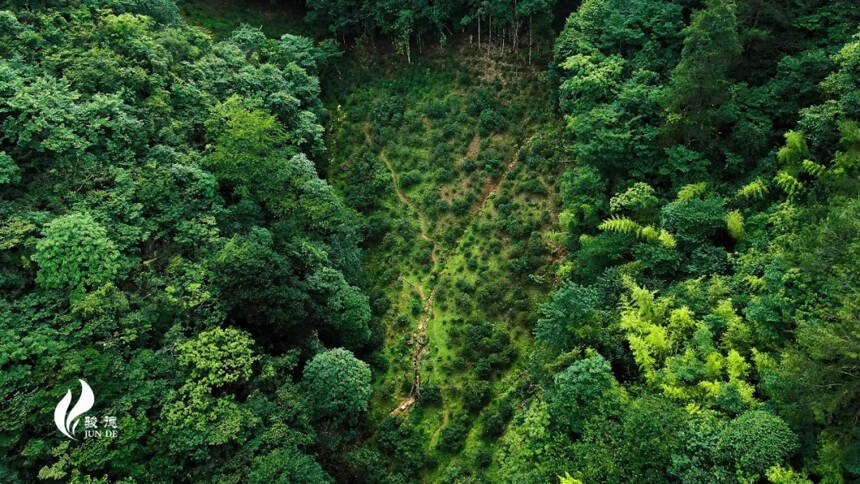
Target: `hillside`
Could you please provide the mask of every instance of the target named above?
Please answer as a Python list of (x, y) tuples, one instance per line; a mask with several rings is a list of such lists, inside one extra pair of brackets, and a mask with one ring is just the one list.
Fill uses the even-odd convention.
[[(464, 44), (457, 48), (427, 52), (414, 64), (377, 65), (387, 61), (384, 57), (342, 74), (349, 82), (326, 102), (329, 110), (329, 180), (344, 196), (346, 201), (366, 214), (369, 238), (364, 242), (368, 288), (385, 335), (378, 357), (381, 371), (371, 403), (371, 422), (387, 434), (416, 437), (441, 464), (462, 453), (470, 460), (489, 451), (481, 437), (487, 417), (499, 414), (501, 406), (510, 405), (505, 396), (516, 383), (517, 362), (531, 342), (529, 332), (543, 294), (556, 284), (555, 263), (564, 257), (565, 249), (558, 245), (559, 175), (563, 156), (545, 85), (538, 70), (524, 63), (505, 63), (502, 56)], [(398, 465), (422, 465), (403, 461), (395, 456)]]
[(0, 482), (428, 483), (851, 483), (860, 479), (860, 13), (852, 0), (660, 0), (302, 1), (106, 0), (26, 2), (0, 1), (0, 394)]

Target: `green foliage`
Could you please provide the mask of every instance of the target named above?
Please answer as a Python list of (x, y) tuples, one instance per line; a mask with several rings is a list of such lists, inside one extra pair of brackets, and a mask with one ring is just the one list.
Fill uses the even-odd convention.
[(726, 213), (726, 223), (727, 229), (731, 236), (737, 240), (743, 239), (745, 235), (744, 228), (744, 220), (742, 214), (737, 210)]
[(575, 362), (563, 371), (555, 375), (547, 396), (549, 414), (554, 425), (564, 433), (582, 434), (588, 420), (608, 411), (618, 398), (616, 384), (608, 362), (600, 356), (595, 356)]
[(508, 122), (504, 117), (504, 116), (491, 109), (485, 109), (481, 112), (480, 119), (480, 129), (482, 134), (486, 136), (493, 133), (503, 131), (507, 128)]
[(751, 198), (762, 199), (767, 195), (767, 185), (761, 179), (757, 179), (737, 190), (737, 195), (749, 199)]
[(247, 477), (252, 482), (285, 482), (305, 484), (313, 484), (334, 482), (332, 478), (325, 473), (319, 464), (311, 457), (302, 453), (294, 447), (277, 449), (266, 455), (255, 458)]
[(638, 181), (624, 192), (616, 195), (610, 199), (610, 212), (618, 212), (628, 210), (639, 218), (648, 217), (656, 207), (659, 201), (655, 196), (655, 190), (649, 185)]
[(559, 484), (584, 484), (580, 480), (573, 478), (570, 474), (566, 472), (564, 476), (559, 476)]
[(719, 451), (728, 462), (732, 462), (741, 475), (751, 477), (762, 474), (772, 466), (781, 462), (797, 448), (797, 437), (780, 418), (764, 411), (757, 410), (744, 413), (731, 421), (725, 429), (721, 432), (718, 443)]
[[(807, 219), (799, 237), (790, 242), (785, 250), (793, 263), (802, 270), (808, 307), (801, 312), (795, 341), (773, 359), (762, 359), (763, 387), (786, 420), (795, 428), (810, 429), (819, 432), (820, 474), (832, 479), (843, 474), (848, 457), (840, 452), (828, 454), (825, 449), (829, 446), (847, 449), (856, 444), (856, 436), (851, 437), (849, 421), (860, 395), (850, 376), (842, 370), (857, 364), (858, 337), (855, 330), (857, 285), (850, 282), (857, 263), (858, 239), (856, 235), (860, 229), (857, 216), (860, 205), (856, 199), (833, 202), (823, 217), (814, 216)], [(824, 325), (820, 315), (825, 311), (830, 320)]]
[(240, 381), (246, 381), (251, 377), (253, 364), (259, 359), (251, 348), (253, 342), (246, 333), (231, 328), (225, 329), (216, 328), (200, 333), (196, 338), (180, 345), (176, 349), (178, 362), (182, 365), (190, 368), (190, 374), (196, 384), (211, 387), (217, 387)]
[(664, 229), (657, 230), (652, 226), (642, 226), (628, 218), (615, 216), (602, 222), (598, 227), (601, 230), (619, 233), (636, 237), (649, 242), (659, 242), (664, 246), (668, 248), (673, 248), (676, 244), (674, 237)]
[(423, 34), (427, 38), (439, 38), (442, 45), (446, 44), (449, 36), (454, 32), (466, 29), (475, 36), (476, 43), (483, 32), (483, 44), (494, 41), (499, 47), (503, 46), (501, 36), (506, 35), (510, 44), (513, 38), (531, 44), (531, 40), (524, 37), (516, 38), (519, 29), (537, 30), (533, 35), (541, 35), (549, 30), (555, 0), (529, 0), (517, 3), (499, 2), (476, 4), (465, 2), (446, 2), (438, 4), (427, 2), (417, 2), (403, 5), (384, 1), (367, 2), (359, 4), (341, 0), (312, 0), (307, 3), (309, 20), (324, 27), (337, 36), (365, 37), (381, 33), (389, 37), (398, 53), (405, 55), (411, 63), (413, 42), (419, 46)]
[(782, 189), (786, 194), (793, 196), (799, 195), (804, 189), (804, 185), (793, 176), (785, 171), (780, 171), (775, 176), (774, 180), (778, 187)]
[(11, 157), (4, 152), (0, 152), (0, 185), (7, 184), (16, 183), (20, 181), (20, 169), (14, 162)]
[[(852, 482), (860, 478), (858, 295), (860, 212), (860, 43), (857, 10), (850, 0), (778, 2), (639, 0), (584, 0), (574, 9), (555, 41), (549, 73), (533, 67), (532, 50), (545, 59), (555, 0), (456, 2), (308, 1), (308, 20), (328, 30), (350, 52), (342, 59), (335, 43), (284, 33), (283, 5), (244, 8), (183, 2), (184, 17), (170, 0), (114, 0), (85, 2), (5, 2), (0, 19), (0, 371), (5, 410), (0, 414), (0, 481), (97, 482), (342, 482)], [(50, 429), (49, 408), (84, 376), (96, 390), (98, 414), (119, 416), (118, 437), (65, 441)], [(183, 18), (202, 20), (221, 40), (186, 25)], [(416, 401), (405, 396), (417, 374), (423, 389)], [(243, 19), (268, 25), (225, 31)], [(390, 38), (398, 56), (373, 44)], [(233, 18), (204, 18), (209, 11)]]
[(193, 461), (205, 456), (204, 447), (209, 446), (220, 446), (243, 441), (242, 430), (252, 425), (256, 418), (250, 411), (237, 403), (232, 396), (213, 396), (217, 388), (250, 380), (253, 363), (259, 359), (250, 347), (254, 343), (245, 333), (232, 329), (215, 328), (201, 333), (194, 339), (177, 346), (177, 361), (188, 369), (190, 378), (178, 391), (178, 398), (164, 406), (162, 413), (170, 427), (169, 432), (172, 436), (170, 445), (173, 450), (187, 452)]
[(664, 206), (661, 211), (661, 221), (664, 228), (673, 234), (679, 243), (687, 245), (706, 243), (713, 240), (717, 235), (719, 230), (724, 228), (726, 212), (723, 207), (724, 203), (722, 198), (712, 196), (704, 199), (694, 199), (687, 201), (679, 201), (670, 203)]
[(596, 225), (599, 221), (600, 213), (605, 209), (606, 201), (602, 196), (605, 182), (595, 168), (589, 165), (581, 165), (565, 172), (562, 179), (561, 195), (565, 203), (565, 209), (559, 216), (561, 228), (572, 231), (581, 230), (585, 227)]
[[(630, 302), (625, 302), (619, 325), (626, 333), (633, 356), (647, 381), (660, 388), (666, 397), (695, 405), (716, 406), (736, 411), (754, 406), (753, 388), (748, 381), (748, 363), (735, 349), (724, 353), (718, 352), (710, 327), (696, 320), (689, 307), (672, 308), (672, 299), (655, 297), (655, 293), (626, 280), (630, 292)], [(737, 319), (729, 300), (724, 300), (712, 308), (712, 314), (726, 319)]]
[(565, 469), (569, 469), (569, 462), (564, 461), (552, 443), (552, 434), (550, 428), (550, 419), (546, 402), (532, 401), (524, 412), (514, 417), (508, 430), (502, 439), (499, 450), (500, 474), (510, 476), (522, 476), (534, 482), (546, 482), (553, 479)]
[(120, 266), (120, 255), (114, 243), (108, 236), (105, 228), (95, 221), (91, 215), (84, 213), (74, 213), (58, 217), (47, 224), (43, 232), (43, 238), (39, 240), (32, 258), (40, 266), (36, 281), (43, 287), (53, 289), (62, 289), (74, 292), (96, 288), (112, 280), (118, 273)]
[(803, 132), (789, 131), (784, 134), (785, 140), (785, 145), (778, 151), (777, 156), (778, 160), (784, 165), (791, 167), (796, 167), (800, 165), (802, 160), (809, 155), (809, 150)]
[(249, 110), (242, 106), (240, 97), (234, 95), (226, 101), (213, 107), (206, 125), (208, 135), (214, 141), (214, 149), (206, 162), (220, 179), (236, 184), (242, 195), (259, 191), (258, 199), (266, 200), (268, 192), (278, 190), (274, 187), (283, 182), (278, 176), (285, 157), (278, 151), (286, 142), (287, 135), (274, 116), (260, 109)]
[(379, 427), (378, 443), (381, 450), (387, 455), (394, 458), (395, 470), (408, 476), (414, 475), (420, 470), (424, 463), (424, 453), (421, 438), (414, 425), (407, 420), (392, 416), (388, 416), (382, 422)]
[[(8, 2), (0, 16), (0, 119), (0, 334), (18, 347), (3, 346), (0, 370), (10, 410), (0, 420), (2, 462), (0, 480), (27, 481), (40, 477), (72, 482), (170, 480), (205, 482), (273, 479), (292, 482), (330, 482), (306, 404), (305, 390), (293, 384), (298, 348), (315, 344), (362, 346), (369, 340), (369, 301), (359, 288), (359, 220), (318, 176), (313, 162), (323, 154), (319, 73), (336, 53), (330, 42), (319, 44), (301, 37), (267, 38), (259, 29), (243, 27), (219, 42), (182, 22), (174, 2), (126, 0), (27, 6)], [(45, 413), (81, 377), (93, 387), (97, 404), (88, 416), (116, 415), (118, 437), (63, 442), (47, 428)]]
[(438, 448), (444, 452), (457, 453), (463, 448), (468, 428), (463, 420), (455, 419), (447, 426), (442, 430), (439, 439)]
[(802, 474), (796, 472), (789, 468), (788, 469), (780, 466), (773, 466), (765, 473), (769, 481), (774, 484), (810, 484), (813, 482), (808, 479)]
[(679, 63), (672, 71), (672, 83), (670, 88), (669, 103), (670, 114), (667, 120), (672, 129), (680, 132), (682, 139), (690, 140), (697, 146), (707, 146), (712, 142), (709, 138), (724, 115), (718, 108), (729, 99), (731, 82), (729, 72), (743, 50), (739, 33), (735, 2), (727, 0), (707, 0), (703, 9), (694, 12), (689, 25), (684, 30), (684, 45)]
[(688, 202), (699, 197), (706, 192), (707, 188), (707, 183), (703, 182), (698, 183), (683, 186), (678, 192), (677, 197), (677, 201), (682, 202)]
[(594, 323), (597, 315), (598, 297), (596, 291), (567, 280), (562, 286), (552, 294), (551, 301), (541, 306), (543, 317), (538, 320), (535, 329), (535, 339), (542, 343), (560, 348), (566, 348), (574, 344), (582, 342), (592, 342), (598, 338), (601, 328)]
[(322, 320), (327, 321), (336, 338), (338, 338), (351, 348), (361, 347), (370, 338), (370, 330), (368, 326), (371, 317), (368, 297), (357, 288), (348, 284), (342, 273), (333, 269), (324, 267), (311, 274), (307, 280), (308, 284), (313, 290), (318, 291), (325, 295), (325, 304), (318, 308)]
[[(763, 10), (741, 3), (717, 0), (694, 4), (586, 1), (572, 14), (556, 42), (553, 69), (570, 149), (578, 164), (563, 177), (598, 171), (609, 187), (631, 187), (612, 198), (607, 211), (605, 190), (565, 193), (560, 220), (570, 232), (570, 256), (536, 330), (543, 340), (565, 341), (563, 327), (578, 327), (576, 316), (565, 322), (564, 302), (575, 308), (572, 286), (578, 294), (597, 293), (609, 310), (600, 318), (605, 332), (621, 331), (630, 346), (620, 354), (585, 338), (575, 343), (596, 346), (611, 361), (615, 376), (624, 375), (625, 387), (645, 396), (618, 417), (591, 420), (575, 439), (530, 427), (532, 437), (547, 443), (534, 469), (555, 469), (559, 460), (566, 461), (552, 476), (568, 475), (584, 481), (693, 482), (747, 482), (764, 479), (804, 482), (805, 477), (788, 470), (787, 461), (799, 447), (793, 430), (806, 439), (796, 459), (817, 478), (836, 481), (853, 478), (847, 450), (857, 439), (845, 432), (844, 409), (856, 396), (821, 358), (827, 353), (844, 365), (853, 360), (845, 350), (855, 344), (843, 325), (856, 284), (845, 281), (846, 259), (824, 253), (852, 254), (853, 226), (845, 217), (857, 200), (856, 168), (857, 152), (857, 64), (856, 15), (842, 16), (836, 10), (818, 11), (840, 31), (817, 30), (796, 6)], [(550, 347), (537, 357), (550, 375), (566, 357)], [(636, 432), (667, 416), (659, 425), (667, 433)], [(810, 390), (814, 380), (834, 391)], [(583, 223), (582, 206), (590, 210), (591, 222)], [(648, 200), (643, 210), (634, 209), (634, 200)], [(646, 244), (665, 235), (666, 244)], [(661, 289), (662, 298), (641, 283)], [(521, 428), (515, 425), (508, 428), (521, 438)], [(518, 442), (520, 456), (530, 447)], [(837, 54), (828, 59), (822, 46)], [(826, 275), (824, 266), (840, 268)], [(582, 327), (594, 327), (587, 316)]]
[(602, 222), (598, 227), (601, 230), (609, 231), (629, 235), (636, 235), (640, 232), (641, 226), (629, 218), (623, 217), (613, 217)]
[(347, 350), (339, 348), (319, 353), (308, 363), (303, 372), (302, 384), (308, 393), (309, 407), (316, 419), (327, 419), (337, 423), (341, 423), (353, 421), (366, 410), (371, 391), (371, 373), (368, 365), (355, 357)]

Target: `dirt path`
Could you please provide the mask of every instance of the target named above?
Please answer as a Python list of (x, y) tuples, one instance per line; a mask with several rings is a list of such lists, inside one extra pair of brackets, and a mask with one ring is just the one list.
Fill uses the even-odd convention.
[(424, 287), (421, 285), (413, 285), (423, 302), (423, 308), (424, 314), (418, 323), (415, 339), (415, 348), (413, 352), (412, 362), (413, 370), (413, 382), (410, 394), (410, 398), (416, 398), (420, 397), (421, 382), (422, 382), (420, 369), (422, 356), (429, 342), (429, 336), (427, 332), (428, 321), (434, 317), (433, 302), (435, 298), (436, 290), (438, 286), (434, 286), (429, 295), (425, 295)]
[[(423, 285), (413, 283), (404, 277), (401, 277), (402, 281), (412, 286), (418, 293), (423, 302), (423, 314), (419, 321), (412, 339), (414, 347), (411, 364), (413, 373), (412, 384), (409, 396), (401, 401), (391, 413), (392, 415), (407, 412), (420, 396), (421, 382), (421, 358), (429, 342), (429, 337), (427, 333), (427, 324), (433, 316), (433, 301), (435, 297), (436, 287), (434, 287), (427, 296)], [(421, 238), (433, 244), (431, 254), (432, 266), (430, 274), (435, 274), (441, 264), (438, 257), (439, 244), (429, 236), (426, 218), (422, 212), (416, 207), (404, 192), (401, 187), (398, 173), (388, 158), (384, 150), (380, 150), (379, 156), (391, 175), (395, 192), (399, 200), (418, 217)], [(367, 143), (373, 145), (368, 122), (361, 125)]]
[(443, 417), (442, 421), (440, 425), (433, 433), (431, 437), (431, 443), (437, 441), (439, 435), (444, 428), (448, 425), (450, 413), (450, 409), (446, 404), (443, 411)]
[(486, 188), (480, 200), (472, 207), (471, 212), (472, 214), (477, 216), (484, 211), (487, 201), (507, 177), (510, 171), (514, 166), (519, 155), (518, 152), (511, 161), (506, 165), (504, 170), (496, 182), (491, 182)]
[[(438, 244), (429, 235), (428, 224), (424, 215), (412, 202), (402, 190), (398, 173), (388, 158), (384, 150), (380, 150), (379, 156), (382, 161), (391, 175), (394, 188), (397, 196), (403, 204), (407, 206), (411, 211), (415, 213), (419, 222), (420, 232), (420, 237), (424, 240), (433, 244), (431, 255), (434, 272), (438, 264)], [(366, 122), (362, 124), (361, 129), (364, 134), (367, 143), (372, 145), (372, 138), (370, 134), (369, 124)]]

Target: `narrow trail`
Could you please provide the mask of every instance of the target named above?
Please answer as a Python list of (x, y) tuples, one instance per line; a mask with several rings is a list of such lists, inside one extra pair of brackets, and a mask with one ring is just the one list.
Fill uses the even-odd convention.
[(512, 160), (508, 163), (496, 182), (491, 182), (486, 188), (480, 200), (472, 207), (471, 212), (474, 215), (478, 215), (483, 212), (484, 209), (488, 200), (506, 178), (508, 174), (515, 164), (519, 156), (518, 152)]
[(420, 396), (421, 381), (422, 382), (420, 369), (422, 356), (429, 342), (429, 336), (427, 332), (427, 327), (429, 320), (435, 316), (433, 309), (433, 302), (435, 298), (436, 290), (438, 286), (434, 286), (429, 295), (425, 295), (425, 291), (423, 285), (414, 284), (403, 277), (404, 282), (411, 285), (419, 294), (419, 296), (423, 302), (423, 310), (424, 314), (417, 324), (417, 331), (413, 337), (415, 347), (412, 358), (413, 376), (413, 383), (410, 392), (409, 398), (414, 400)]
[[(492, 193), (500, 187), (507, 179), (509, 174), (519, 159), (519, 150), (513, 158), (506, 166), (503, 172), (499, 177), (497, 181), (491, 183), (485, 191), (485, 195), (471, 212), (472, 216), (467, 226), (471, 226), (476, 221), (483, 215), (486, 209), (488, 201)], [(441, 271), (438, 273), (436, 281), (440, 281), (443, 275), (447, 274), (448, 269), (447, 264), (451, 260), (451, 256), (460, 250), (466, 234), (467, 230), (464, 230), (457, 239), (445, 260)], [(431, 436), (431, 442), (436, 442), (442, 430), (448, 425), (450, 416), (450, 408), (443, 393), (443, 416), (442, 421), (439, 426)], [(475, 144), (474, 140), (470, 144), (470, 148)], [(435, 296), (435, 286), (432, 295)]]
[[(433, 302), (436, 292), (436, 285), (427, 296), (423, 285), (414, 283), (401, 276), (402, 281), (412, 286), (418, 293), (423, 302), (423, 315), (419, 321), (412, 339), (414, 347), (412, 358), (412, 369), (413, 373), (412, 384), (409, 396), (398, 404), (396, 408), (391, 412), (392, 415), (406, 412), (420, 396), (421, 380), (421, 358), (429, 342), (427, 327), (429, 320), (434, 316), (433, 309)], [(428, 235), (428, 225), (424, 214), (417, 208), (403, 191), (400, 184), (399, 175), (388, 158), (384, 150), (380, 150), (379, 156), (390, 173), (395, 192), (399, 200), (417, 216), (419, 223), (421, 238), (433, 244), (431, 253), (432, 267), (429, 275), (435, 274), (440, 266), (438, 255), (439, 244)], [(360, 126), (367, 143), (373, 145), (369, 124), (365, 122)]]
[[(396, 195), (401, 201), (405, 205), (415, 214), (419, 222), (420, 232), (420, 237), (424, 240), (433, 244), (431, 255), (431, 260), (433, 261), (434, 271), (438, 263), (438, 244), (428, 235), (428, 224), (424, 215), (412, 202), (403, 191), (400, 184), (399, 175), (388, 158), (384, 150), (381, 150), (378, 155), (392, 176), (392, 180)], [(367, 143), (372, 146), (373, 144), (370, 132), (369, 124), (366, 122), (362, 124), (361, 129), (365, 137)]]
[(431, 437), (431, 442), (436, 442), (442, 430), (448, 425), (450, 413), (450, 408), (446, 405), (443, 411), (443, 417), (442, 421), (440, 425), (433, 433)]

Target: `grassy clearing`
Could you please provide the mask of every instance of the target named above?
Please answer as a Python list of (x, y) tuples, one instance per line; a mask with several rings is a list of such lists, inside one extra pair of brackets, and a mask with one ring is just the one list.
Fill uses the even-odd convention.
[[(468, 464), (487, 450), (497, 436), (487, 437), (482, 430), (482, 415), (498, 404), (497, 398), (509, 384), (504, 382), (526, 349), (540, 297), (555, 280), (551, 264), (557, 250), (545, 242), (557, 228), (559, 152), (546, 96), (538, 74), (521, 66), (495, 65), (491, 78), (477, 72), (493, 64), (495, 60), (468, 49), (449, 49), (426, 54), (411, 66), (395, 59), (359, 58), (343, 77), (353, 82), (333, 85), (329, 94), (329, 179), (351, 204), (367, 216), (370, 237), (366, 243), (365, 273), (385, 332), (386, 370), (371, 404), (375, 425), (380, 425), (398, 404), (407, 400), (412, 384), (411, 346), (424, 336), (428, 344), (419, 361), (423, 385), (442, 398), (431, 405), (419, 401), (408, 413), (398, 413), (422, 438), (429, 460), (427, 475), (432, 480), (449, 465)], [(427, 311), (417, 293), (433, 294), (431, 311)]]

